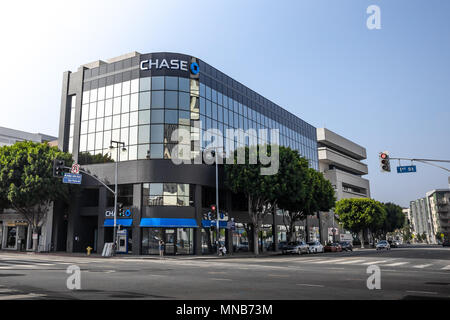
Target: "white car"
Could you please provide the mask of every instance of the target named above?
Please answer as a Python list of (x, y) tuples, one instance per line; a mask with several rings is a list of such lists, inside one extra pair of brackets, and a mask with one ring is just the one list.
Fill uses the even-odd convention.
[(324, 248), (322, 244), (318, 241), (308, 242), (309, 248), (309, 253), (315, 253), (324, 252)]

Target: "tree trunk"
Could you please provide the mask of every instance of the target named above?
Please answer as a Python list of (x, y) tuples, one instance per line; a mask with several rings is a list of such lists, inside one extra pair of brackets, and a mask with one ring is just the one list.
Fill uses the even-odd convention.
[(303, 239), (307, 242), (310, 242), (310, 236), (308, 224), (308, 216), (306, 216), (305, 223), (305, 239)]
[(320, 212), (317, 213), (319, 228), (319, 242), (322, 243), (322, 237), (323, 233), (321, 221)]
[(359, 235), (361, 243), (361, 248), (364, 249), (364, 241), (363, 230), (360, 230), (360, 234)]
[(37, 228), (36, 227), (32, 227), (32, 248), (33, 252), (37, 252), (38, 250), (38, 238), (36, 239), (34, 239), (34, 234), (35, 234), (39, 233), (37, 232)]
[(254, 224), (253, 229), (253, 240), (254, 254), (257, 255), (259, 254), (259, 238), (258, 240), (259, 227), (256, 226), (256, 224)]

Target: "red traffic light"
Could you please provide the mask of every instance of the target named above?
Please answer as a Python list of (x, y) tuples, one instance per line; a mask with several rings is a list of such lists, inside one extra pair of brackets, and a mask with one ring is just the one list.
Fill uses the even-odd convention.
[(382, 159), (386, 159), (388, 157), (386, 153), (381, 153), (380, 156)]
[(211, 208), (212, 211), (215, 211), (216, 210), (216, 206), (214, 205), (212, 205)]

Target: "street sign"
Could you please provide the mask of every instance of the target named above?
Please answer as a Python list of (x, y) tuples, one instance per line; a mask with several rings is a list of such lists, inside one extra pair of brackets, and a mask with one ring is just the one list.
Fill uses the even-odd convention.
[(67, 173), (65, 173), (63, 179), (63, 183), (76, 184), (81, 184), (82, 176), (81, 174)]
[(412, 166), (397, 166), (397, 173), (405, 173), (416, 172), (416, 166), (414, 165), (410, 165)]
[(72, 165), (71, 169), (71, 173), (78, 174), (80, 169), (80, 165), (76, 163)]

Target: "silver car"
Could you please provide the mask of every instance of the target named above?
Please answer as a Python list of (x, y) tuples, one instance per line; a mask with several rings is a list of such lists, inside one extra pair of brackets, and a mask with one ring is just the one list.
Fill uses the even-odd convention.
[(390, 250), (390, 246), (389, 242), (385, 240), (383, 240), (379, 241), (376, 245), (376, 250)]
[(291, 253), (295, 253), (301, 255), (299, 254), (305, 253), (309, 253), (309, 245), (302, 241), (303, 242), (291, 242), (286, 245), (283, 249), (282, 253), (284, 254)]
[(322, 244), (318, 241), (308, 242), (309, 249), (309, 253), (315, 253), (324, 252), (324, 248)]

